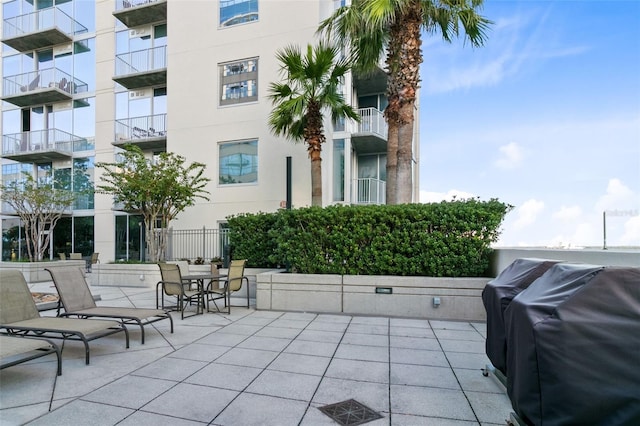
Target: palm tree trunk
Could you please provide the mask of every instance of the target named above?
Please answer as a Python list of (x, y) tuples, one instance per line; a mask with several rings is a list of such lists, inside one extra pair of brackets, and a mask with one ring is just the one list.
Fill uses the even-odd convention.
[(390, 205), (397, 204), (397, 161), (398, 139), (398, 131), (399, 127), (396, 119), (390, 120), (388, 118), (387, 123), (388, 130), (387, 141), (387, 152), (386, 175), (386, 204)]
[(322, 179), (321, 160), (320, 151), (313, 151), (311, 158), (311, 173), (312, 195), (312, 206), (322, 207)]
[(409, 203), (413, 201), (413, 175), (412, 171), (413, 161), (413, 147), (414, 111), (418, 87), (420, 80), (420, 64), (422, 60), (421, 43), (422, 11), (420, 1), (414, 0), (398, 22), (402, 23), (403, 31), (399, 33), (400, 39), (402, 65), (397, 68), (399, 75), (397, 79), (398, 84), (402, 86), (399, 92), (400, 96), (398, 143), (398, 160), (396, 182), (397, 203)]
[(308, 107), (306, 126), (304, 130), (304, 137), (311, 162), (312, 206), (317, 206), (322, 207), (322, 185), (321, 156), (322, 144), (327, 138), (324, 136), (321, 110), (319, 105), (315, 103), (310, 103)]

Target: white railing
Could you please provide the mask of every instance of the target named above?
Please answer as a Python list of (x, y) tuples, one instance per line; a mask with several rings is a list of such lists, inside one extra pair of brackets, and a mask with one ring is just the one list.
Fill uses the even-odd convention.
[(382, 204), (386, 204), (386, 182), (380, 179), (368, 178), (361, 178), (353, 180), (352, 197), (352, 204), (374, 204), (378, 205)]
[(384, 139), (387, 139), (387, 125), (383, 113), (377, 109), (372, 107), (367, 108), (362, 108), (358, 109), (358, 113), (360, 116), (360, 123), (353, 123), (354, 127), (351, 132), (357, 134), (374, 134)]
[(13, 38), (27, 34), (41, 31), (51, 28), (56, 28), (65, 33), (70, 35), (88, 32), (87, 28), (83, 26), (57, 7), (51, 7), (26, 14), (5, 19), (3, 23), (3, 38)]
[(158, 70), (166, 68), (166, 46), (158, 46), (158, 47), (130, 52), (117, 55), (116, 58), (116, 76), (120, 76)]

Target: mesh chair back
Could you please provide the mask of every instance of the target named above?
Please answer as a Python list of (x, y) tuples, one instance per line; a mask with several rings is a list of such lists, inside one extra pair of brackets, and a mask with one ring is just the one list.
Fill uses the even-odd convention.
[(100, 253), (92, 253), (91, 258), (91, 264), (94, 264), (99, 263), (99, 258), (98, 260), (99, 254)]
[(229, 266), (228, 273), (229, 291), (232, 292), (238, 291), (242, 287), (242, 283), (244, 275), (244, 271), (246, 260), (232, 260)]
[(182, 280), (180, 270), (177, 264), (173, 264), (163, 263), (159, 263), (160, 270), (162, 278), (164, 291), (167, 295), (176, 296), (182, 294)]
[(87, 283), (81, 269), (76, 267), (67, 267), (63, 268), (53, 268), (51, 269), (45, 268), (51, 275), (63, 305), (66, 312), (73, 312), (86, 309), (95, 308), (96, 305)]
[(30, 291), (22, 273), (18, 270), (0, 269), (0, 324), (7, 324), (30, 319), (39, 318), (40, 316)]

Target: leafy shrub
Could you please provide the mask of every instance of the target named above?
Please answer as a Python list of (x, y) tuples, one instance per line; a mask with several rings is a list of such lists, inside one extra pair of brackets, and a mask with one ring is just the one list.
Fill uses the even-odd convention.
[(234, 258), (247, 258), (249, 266), (288, 266), (295, 272), (312, 273), (362, 275), (388, 275), (454, 277), (485, 276), (488, 272), (491, 243), (497, 241), (500, 223), (511, 207), (494, 199), (485, 202), (472, 199), (428, 204), (413, 204), (389, 206), (332, 206), (324, 208), (315, 207), (281, 211), (271, 214), (244, 214), (229, 218), (230, 236)]

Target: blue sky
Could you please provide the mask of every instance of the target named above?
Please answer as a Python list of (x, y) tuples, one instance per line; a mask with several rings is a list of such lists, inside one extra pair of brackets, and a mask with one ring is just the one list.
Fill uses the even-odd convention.
[(640, 0), (574, 1), (546, 1), (486, 0), (481, 13), (494, 22), (484, 47), (474, 48), (461, 40), (448, 45), (437, 34), (423, 37), (424, 62), (421, 69), (422, 87), (420, 98), (420, 200), (426, 202), (448, 199), (455, 194), (458, 198), (478, 197), (482, 200), (493, 198), (515, 206), (504, 221), (498, 246), (603, 247), (603, 211), (607, 211), (607, 246), (640, 246)]

